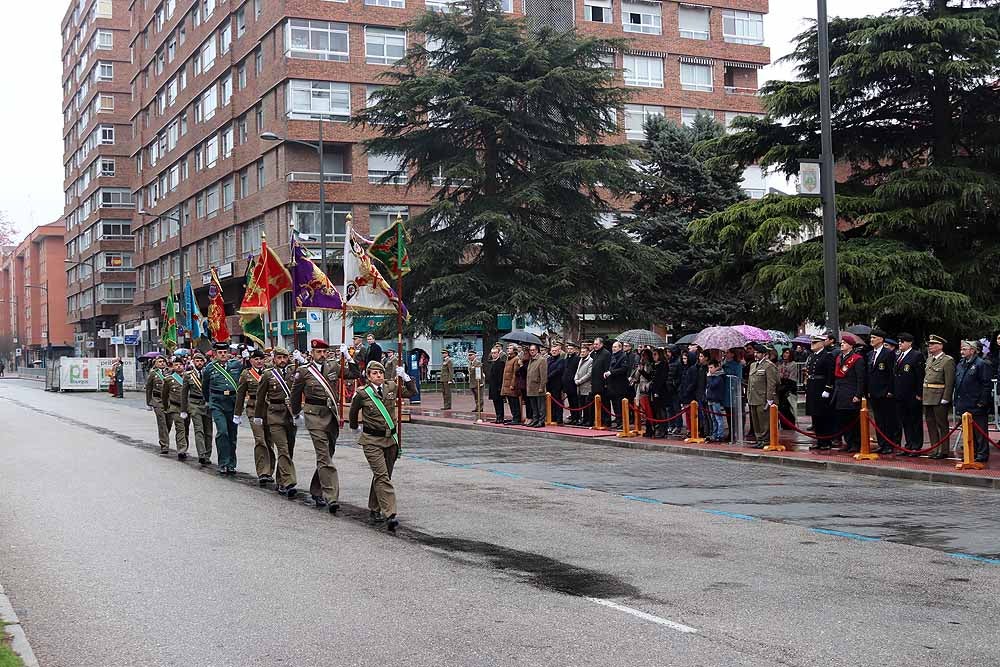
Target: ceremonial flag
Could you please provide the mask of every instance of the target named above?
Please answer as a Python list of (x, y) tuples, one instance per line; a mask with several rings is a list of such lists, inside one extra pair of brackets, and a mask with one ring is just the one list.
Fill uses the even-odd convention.
[(161, 342), (169, 354), (172, 354), (177, 347), (177, 327), (176, 306), (173, 288), (173, 281), (171, 276), (169, 283), (169, 290), (166, 301), (164, 325), (161, 335)]
[(292, 274), (293, 292), (296, 309), (315, 309), (333, 311), (340, 311), (344, 307), (342, 296), (323, 272), (312, 260), (307, 249), (300, 245), (297, 240), (293, 239), (293, 263)]
[(223, 301), (222, 288), (215, 269), (213, 266), (210, 271), (211, 273), (211, 280), (208, 291), (209, 301), (209, 306), (207, 319), (212, 338), (215, 342), (229, 342), (230, 336), (226, 322), (224, 299)]
[(388, 273), (393, 279), (397, 279), (410, 271), (409, 259), (405, 244), (405, 232), (401, 216), (397, 216), (394, 222), (385, 230), (374, 238), (368, 250), (370, 256), (378, 260), (388, 269)]
[(183, 298), (184, 302), (184, 326), (186, 330), (190, 331), (193, 340), (203, 337), (207, 337), (207, 332), (205, 329), (202, 315), (193, 291), (193, 289), (190, 279), (186, 279)]
[(254, 314), (261, 315), (268, 311), (271, 300), (292, 289), (292, 279), (289, 272), (276, 255), (263, 240), (261, 251), (255, 262), (248, 268), (248, 277), (244, 296), (238, 312), (242, 315)]
[(345, 235), (344, 258), (345, 285), (343, 294), (346, 299), (347, 308), (354, 311), (369, 312), (401, 312), (404, 318), (409, 317), (405, 306), (394, 291), (381, 275), (363, 246), (349, 226)]
[[(261, 274), (258, 268), (261, 262), (250, 255), (248, 259), (248, 265), (245, 277), (245, 292), (243, 301), (239, 310), (240, 322), (243, 333), (261, 347), (266, 347), (264, 340), (264, 331), (263, 312), (266, 312), (269, 301), (265, 302), (264, 310), (260, 311), (259, 306), (253, 300), (261, 300), (265, 294), (265, 290), (259, 288), (255, 282)], [(248, 295), (250, 298), (248, 306)]]

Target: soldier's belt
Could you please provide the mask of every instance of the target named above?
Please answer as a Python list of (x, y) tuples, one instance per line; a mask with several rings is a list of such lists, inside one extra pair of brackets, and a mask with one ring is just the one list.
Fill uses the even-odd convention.
[(170, 401), (171, 405), (174, 407), (180, 408), (182, 404), (179, 402), (174, 401)]
[(364, 425), (363, 430), (364, 434), (369, 435), (376, 437), (391, 437), (395, 433), (395, 429), (388, 431), (381, 429), (376, 429), (365, 426)]
[(328, 407), (328, 401), (324, 399), (320, 399), (306, 398), (304, 403), (311, 405)]
[(268, 401), (270, 405), (285, 405), (285, 399), (271, 399)]
[(933, 384), (925, 383), (923, 386), (927, 388), (939, 389), (943, 389), (947, 386), (944, 384)]
[(212, 395), (219, 396), (228, 396), (233, 395), (236, 393), (233, 391), (229, 390), (225, 390), (223, 391), (212, 391)]

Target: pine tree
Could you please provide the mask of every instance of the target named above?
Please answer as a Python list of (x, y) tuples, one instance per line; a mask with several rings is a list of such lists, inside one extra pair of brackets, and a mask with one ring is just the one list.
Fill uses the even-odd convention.
[(689, 128), (658, 116), (647, 121), (642, 170), (644, 177), (634, 208), (636, 216), (631, 224), (641, 241), (665, 252), (674, 262), (676, 268), (662, 276), (656, 290), (639, 297), (644, 311), (657, 321), (669, 323), (676, 332), (696, 331), (707, 326), (735, 321), (742, 317), (746, 307), (739, 294), (728, 290), (708, 290), (693, 284), (692, 280), (698, 272), (714, 266), (722, 259), (722, 253), (714, 242), (692, 242), (688, 226), (694, 220), (719, 211), (745, 198), (740, 187), (741, 171), (734, 163), (714, 159), (707, 142), (724, 135), (724, 128), (710, 116), (701, 113)]
[[(910, 0), (899, 9), (874, 17), (830, 21), (834, 152), (840, 166), (837, 203), (841, 231), (839, 268), (842, 321), (880, 323), (884, 328), (969, 336), (1000, 328), (1000, 233), (1000, 13), (998, 0)], [(772, 195), (758, 201), (740, 203), (695, 223), (695, 238), (720, 240), (730, 253), (726, 263), (699, 275), (705, 284), (739, 284), (791, 320), (823, 320), (822, 257), (816, 199)], [(722, 159), (761, 163), (790, 175), (798, 171), (798, 160), (819, 155), (818, 70), (815, 28), (800, 35), (790, 59), (798, 63), (799, 81), (775, 81), (762, 88), (762, 98), (769, 115), (767, 119), (740, 119), (735, 125), (740, 131), (715, 142)]]
[(615, 313), (627, 310), (632, 294), (650, 289), (666, 265), (662, 254), (636, 243), (619, 225), (601, 225), (602, 215), (614, 209), (614, 197), (633, 188), (635, 173), (629, 162), (637, 154), (631, 145), (602, 143), (605, 135), (618, 133), (614, 110), (623, 105), (629, 93), (612, 82), (616, 70), (605, 64), (607, 52), (622, 44), (543, 28), (531, 29), (501, 11), (497, 0), (469, 0), (446, 12), (425, 13), (407, 28), (426, 35), (429, 43), (413, 44), (402, 61), (384, 75), (388, 85), (373, 94), (373, 102), (355, 121), (380, 133), (365, 143), (369, 153), (398, 155), (412, 185), (436, 188), (432, 205), (408, 223), (412, 270), (403, 283), (411, 315), (424, 329), (443, 322), (445, 328), (481, 326), (489, 339), (496, 333), (498, 313), (529, 315), (544, 323), (561, 324), (574, 321), (581, 312)]

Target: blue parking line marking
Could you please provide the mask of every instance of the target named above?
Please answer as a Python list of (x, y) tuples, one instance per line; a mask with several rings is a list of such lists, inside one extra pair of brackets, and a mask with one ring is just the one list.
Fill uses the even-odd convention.
[(986, 557), (963, 553), (952, 553), (946, 552), (947, 555), (956, 558), (991, 564), (1000, 565), (1000, 559)]
[(488, 469), (488, 472), (495, 474), (515, 479), (521, 479), (524, 477), (518, 474), (494, 469)]
[(455, 468), (468, 468), (472, 466), (469, 464), (463, 464), (447, 462), (440, 462), (444, 465)]
[(881, 541), (881, 538), (834, 530), (818, 528), (810, 528), (811, 531), (823, 534), (862, 541), (874, 542), (875, 541)]
[(756, 520), (756, 517), (749, 515), (720, 510), (706, 509), (703, 511), (708, 513), (726, 517), (749, 521)]
[(627, 494), (623, 494), (622, 497), (627, 499), (645, 503), (661, 505), (663, 502), (659, 500), (647, 497)]
[(561, 488), (576, 490), (589, 490), (585, 488), (585, 487), (557, 482), (550, 482), (551, 485)]

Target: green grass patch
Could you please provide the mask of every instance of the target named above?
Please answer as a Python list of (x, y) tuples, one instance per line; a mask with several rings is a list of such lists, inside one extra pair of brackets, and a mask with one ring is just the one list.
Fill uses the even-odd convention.
[(3, 628), (8, 624), (0, 620), (0, 667), (24, 667), (23, 661), (13, 651), (10, 647), (10, 639)]

